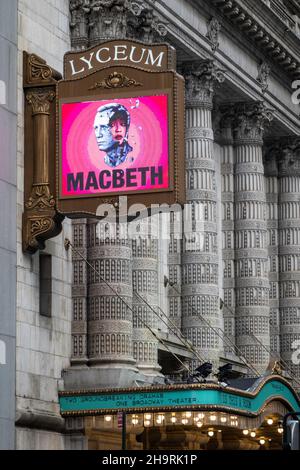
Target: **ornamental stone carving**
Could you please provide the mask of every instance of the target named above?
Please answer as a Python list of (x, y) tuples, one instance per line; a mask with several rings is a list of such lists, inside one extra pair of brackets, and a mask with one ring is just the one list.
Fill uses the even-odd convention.
[(212, 110), (212, 102), (215, 86), (224, 82), (225, 80), (224, 71), (219, 68), (213, 60), (204, 60), (203, 61), (196, 63), (195, 62), (185, 63), (182, 69), (183, 74), (186, 80), (186, 99), (188, 107), (204, 107)]
[(258, 67), (258, 73), (257, 80), (260, 84), (263, 93), (265, 93), (267, 91), (269, 83), (269, 77), (271, 70), (271, 69), (270, 65), (266, 62), (264, 60)]
[(219, 33), (221, 29), (221, 24), (216, 18), (212, 18), (208, 24), (207, 29), (208, 27), (208, 31), (206, 35), (206, 36), (210, 41), (213, 52), (215, 52), (219, 46)]
[(288, 176), (300, 176), (300, 138), (288, 138), (281, 141), (278, 150), (277, 154), (279, 174), (281, 176), (287, 175)]
[(90, 10), (89, 0), (70, 0), (70, 15), (71, 13), (70, 22), (70, 26), (72, 47), (79, 50), (88, 48), (88, 32), (89, 26), (88, 17)]
[(166, 24), (158, 18), (154, 11), (154, 1), (130, 0), (70, 0), (70, 10), (71, 16), (70, 25), (72, 49), (84, 49), (95, 44), (105, 39), (138, 39), (146, 43), (156, 42), (167, 34)]
[(263, 143), (263, 135), (266, 128), (271, 122), (273, 119), (273, 114), (272, 110), (268, 109), (263, 102), (255, 102), (253, 103), (238, 103), (235, 107), (235, 115), (236, 113), (234, 124), (235, 141), (239, 144), (245, 143), (254, 144), (254, 143), (261, 144)]

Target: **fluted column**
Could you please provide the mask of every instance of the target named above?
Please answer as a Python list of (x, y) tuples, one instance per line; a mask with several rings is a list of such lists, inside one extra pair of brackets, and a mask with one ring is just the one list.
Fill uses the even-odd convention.
[(158, 295), (158, 235), (157, 237), (159, 219), (155, 216), (139, 222), (137, 229), (142, 237), (136, 237), (132, 242), (133, 266), (133, 339), (133, 353), (137, 366), (141, 373), (150, 378), (158, 376), (161, 368), (158, 364), (158, 341), (149, 329), (158, 334), (158, 317), (155, 313), (159, 314), (158, 309), (159, 300)]
[[(222, 189), (222, 248), (223, 270), (223, 296), (224, 306), (223, 310), (224, 324), (224, 331), (227, 337), (230, 338), (232, 344), (235, 344), (235, 248), (235, 215), (234, 207), (235, 203), (234, 180), (235, 156), (233, 142), (232, 122), (234, 117), (234, 114), (231, 106), (225, 106), (220, 109), (222, 116), (220, 123), (220, 131), (219, 142), (221, 146), (221, 167)], [(224, 351), (231, 354), (234, 353), (232, 346), (227, 342), (224, 346)]]
[[(151, 242), (150, 248), (142, 246), (142, 253), (135, 246), (133, 268), (132, 245), (128, 238), (120, 236), (114, 237), (108, 236), (103, 240), (97, 236), (97, 223), (91, 220), (88, 224), (88, 239), (87, 256), (91, 265), (100, 272), (100, 276), (90, 267), (88, 271), (88, 278), (86, 283), (88, 311), (88, 348), (89, 364), (101, 369), (101, 384), (108, 387), (118, 385), (132, 385), (137, 377), (130, 373), (139, 371), (134, 368), (133, 354), (144, 373), (156, 376), (160, 368), (157, 363), (157, 341), (153, 337), (143, 322), (157, 329), (154, 317), (141, 299), (136, 297), (133, 306), (135, 316), (100, 278), (104, 278), (131, 307), (133, 300), (133, 289), (149, 300), (152, 306), (158, 308), (158, 251), (157, 240)], [(164, 22), (157, 17), (152, 4), (146, 2), (127, 0), (96, 1), (84, 0), (70, 0), (70, 27), (72, 48), (78, 51), (110, 39), (136, 39), (148, 43), (158, 42), (167, 32)], [(72, 327), (74, 331), (80, 327), (77, 319)], [(124, 380), (118, 381), (117, 372), (123, 373)], [(93, 368), (90, 368), (91, 376), (97, 375)], [(121, 225), (117, 225), (118, 234), (121, 234)], [(77, 300), (74, 300), (74, 310), (76, 306)]]
[(300, 139), (291, 139), (282, 143), (281, 150), (279, 157), (279, 215), (280, 219), (279, 224), (280, 233), (279, 250), (280, 265), (279, 269), (280, 277), (280, 340), (281, 356), (293, 371), (293, 376), (299, 378), (300, 376), (300, 366), (293, 362), (292, 357), (292, 352), (299, 348), (294, 343), (300, 340), (300, 202), (299, 198), (300, 192)]
[[(90, 219), (88, 223), (87, 248), (88, 261), (92, 267), (88, 267), (88, 341), (89, 363), (98, 367), (119, 370), (132, 370), (134, 365), (132, 346), (132, 311), (127, 306), (132, 307), (132, 268), (131, 243), (125, 232), (127, 226), (107, 224)], [(124, 302), (115, 294), (109, 286), (113, 287)], [(108, 387), (116, 382), (114, 378), (111, 383), (107, 383)]]
[(176, 328), (181, 330), (182, 315), (181, 294), (182, 264), (181, 254), (182, 240), (182, 214), (174, 212), (170, 216), (170, 238), (168, 258), (168, 276), (170, 283), (168, 290), (169, 309), (170, 323), (169, 330), (175, 332)]
[[(212, 61), (205, 60), (197, 64), (187, 64), (184, 71), (187, 85), (186, 104), (186, 163), (187, 201), (189, 205), (189, 211), (185, 211), (185, 217), (189, 216), (190, 227), (185, 223), (184, 245), (182, 259), (182, 325), (183, 333), (194, 345), (200, 354), (217, 365), (219, 356), (223, 347), (221, 340), (215, 333), (199, 316), (203, 316), (212, 326), (218, 329), (222, 326), (219, 297), (219, 268), (217, 222), (216, 164), (214, 158), (212, 120), (212, 104), (214, 85), (223, 81), (225, 77)], [(200, 365), (194, 360), (193, 367)]]
[(72, 252), (73, 270), (72, 301), (72, 365), (83, 365), (87, 364), (88, 357), (87, 344), (87, 265), (83, 258), (87, 258), (87, 223), (86, 219), (78, 219), (73, 221), (73, 243), (76, 250)]
[(280, 329), (279, 310), (279, 242), (278, 200), (279, 196), (278, 191), (278, 173), (277, 156), (278, 150), (277, 146), (272, 145), (265, 148), (265, 157), (264, 161), (265, 171), (266, 198), (267, 202), (267, 229), (269, 268), (270, 294), (269, 293), (270, 315), (270, 348), (274, 357), (280, 358), (280, 338), (279, 333)]
[(258, 371), (263, 372), (269, 364), (269, 355), (257, 339), (270, 349), (270, 325), (268, 263), (266, 211), (266, 195), (262, 149), (264, 128), (272, 118), (271, 112), (261, 103), (244, 103), (236, 106), (236, 118), (234, 123), (236, 151), (235, 186), (236, 250), (236, 342), (244, 357), (256, 367)]

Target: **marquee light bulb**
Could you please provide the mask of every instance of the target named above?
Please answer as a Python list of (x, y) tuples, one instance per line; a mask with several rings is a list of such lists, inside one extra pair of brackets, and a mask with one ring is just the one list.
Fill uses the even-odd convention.
[(210, 418), (211, 421), (216, 421), (217, 420), (217, 416), (215, 415), (211, 415)]
[(197, 422), (196, 426), (199, 428), (201, 428), (203, 425), (203, 423), (201, 422)]
[(106, 422), (111, 422), (112, 420), (112, 416), (105, 416), (105, 418), (104, 418)]
[(214, 435), (214, 431), (210, 430), (212, 431), (208, 431), (208, 435), (209, 437), (213, 437)]
[(177, 418), (174, 416), (172, 417), (171, 418), (171, 423), (175, 424), (177, 422)]
[(282, 434), (284, 430), (283, 429), (281, 426), (279, 429), (278, 427), (278, 433), (281, 434)]
[(267, 420), (267, 424), (270, 425), (272, 425), (274, 421), (272, 421), (274, 420), (270, 418)]
[(256, 437), (256, 432), (252, 431), (250, 434), (250, 435), (252, 438)]
[(243, 434), (246, 435), (250, 434), (249, 433), (249, 430), (245, 430), (247, 429), (243, 430)]
[(265, 438), (264, 440), (263, 438), (259, 440), (259, 443), (262, 445), (264, 445), (266, 441), (265, 442)]
[(227, 422), (227, 418), (225, 417), (221, 417), (221, 421), (222, 423), (226, 423)]

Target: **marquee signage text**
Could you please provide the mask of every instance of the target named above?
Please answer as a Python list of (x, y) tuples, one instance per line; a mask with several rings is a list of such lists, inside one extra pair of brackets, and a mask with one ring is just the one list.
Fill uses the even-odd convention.
[(66, 53), (64, 60), (64, 79), (57, 83), (57, 161), (56, 188), (58, 213), (75, 218), (87, 215), (96, 215), (101, 204), (112, 204), (117, 208), (119, 196), (127, 196), (127, 208), (140, 203), (149, 208), (154, 204), (167, 206), (185, 203), (184, 132), (184, 79), (175, 72), (176, 58), (174, 49), (166, 44), (147, 45), (137, 41), (125, 40), (114, 40), (104, 42), (86, 51)]
[(83, 412), (91, 410), (99, 412), (116, 412), (121, 409), (125, 410), (152, 409), (162, 410), (167, 408), (188, 407), (196, 407), (206, 406), (234, 409), (246, 414), (253, 413), (258, 413), (263, 407), (266, 402), (273, 398), (275, 400), (279, 398), (283, 399), (293, 410), (298, 411), (300, 408), (300, 403), (296, 396), (292, 391), (291, 388), (275, 379), (271, 381), (266, 382), (259, 392), (251, 397), (241, 394), (234, 394), (229, 391), (223, 391), (216, 389), (195, 389), (197, 388), (178, 390), (164, 390), (160, 392), (150, 392), (146, 393), (134, 391), (130, 393), (103, 393), (87, 395), (74, 394), (73, 396), (66, 395), (62, 392), (60, 398), (61, 413), (64, 414), (70, 412)]
[(117, 65), (124, 65), (134, 67), (140, 67), (149, 71), (167, 71), (171, 64), (175, 69), (176, 64), (175, 51), (169, 46), (163, 45), (148, 45), (136, 42), (125, 40), (116, 40), (107, 42), (83, 52), (79, 53), (70, 52), (66, 54), (64, 60), (65, 78), (70, 79), (74, 79), (81, 78), (102, 68)]
[(82, 56), (77, 60), (77, 64), (75, 64), (75, 60), (69, 60), (69, 65), (71, 69), (72, 76), (76, 76), (95, 69), (98, 63), (102, 64), (115, 63), (119, 65), (119, 63), (123, 63), (128, 61), (135, 65), (139, 64), (149, 66), (149, 65), (161, 69), (163, 60), (166, 52), (161, 52), (155, 55), (155, 54), (151, 48), (146, 49), (144, 47), (139, 51), (135, 45), (130, 48), (125, 44), (121, 45), (115, 45), (111, 47), (101, 47), (96, 52), (94, 51)]

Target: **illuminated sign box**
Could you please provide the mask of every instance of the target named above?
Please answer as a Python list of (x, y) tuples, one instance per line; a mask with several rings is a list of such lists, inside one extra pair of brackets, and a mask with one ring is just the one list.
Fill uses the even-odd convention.
[(75, 102), (61, 102), (60, 107), (61, 133), (61, 147), (60, 198), (74, 198), (116, 194), (160, 191), (172, 189), (170, 181), (169, 162), (169, 93), (165, 92), (157, 95), (137, 96), (126, 98), (112, 98), (103, 100)]
[[(118, 51), (113, 60), (103, 63), (96, 60), (100, 45), (81, 53), (68, 53), (65, 57), (65, 78), (57, 83), (57, 132), (56, 199), (58, 212), (69, 217), (94, 216), (101, 204), (112, 204), (117, 207), (120, 196), (126, 196), (128, 207), (138, 203), (149, 209), (156, 205), (185, 204), (184, 127), (184, 79), (174, 71), (175, 57), (174, 50), (166, 45), (146, 46), (140, 43), (131, 41), (121, 42), (113, 41), (101, 44), (101, 50)], [(131, 55), (124, 52), (134, 49), (135, 57), (145, 57), (145, 62), (134, 63)], [(122, 49), (124, 57), (119, 54)]]

